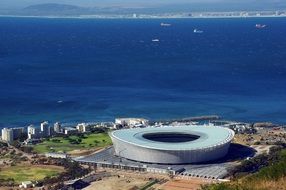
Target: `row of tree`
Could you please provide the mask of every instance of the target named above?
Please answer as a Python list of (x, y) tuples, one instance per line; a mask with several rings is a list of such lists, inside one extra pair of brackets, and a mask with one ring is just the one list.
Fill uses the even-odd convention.
[(42, 186), (44, 185), (48, 190), (59, 189), (63, 186), (63, 182), (66, 181), (75, 179), (83, 176), (87, 174), (91, 171), (89, 168), (84, 168), (77, 162), (73, 161), (69, 159), (60, 159), (52, 158), (40, 157), (32, 162), (32, 164), (39, 165), (54, 165), (61, 166), (65, 168), (65, 172), (61, 173), (58, 176), (54, 177), (47, 177), (40, 181), (39, 181), (37, 186)]

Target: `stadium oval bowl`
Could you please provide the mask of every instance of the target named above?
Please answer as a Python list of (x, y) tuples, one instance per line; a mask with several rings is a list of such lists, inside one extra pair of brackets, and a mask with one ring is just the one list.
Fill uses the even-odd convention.
[(111, 132), (110, 136), (114, 145), (115, 153), (117, 156), (140, 162), (152, 163), (173, 164), (196, 163), (212, 161), (224, 157), (228, 151), (230, 143), (234, 136), (234, 132), (229, 129), (221, 127), (199, 126), (181, 126), (179, 127), (169, 126), (167, 127), (152, 128), (150, 127), (146, 128), (124, 129)]

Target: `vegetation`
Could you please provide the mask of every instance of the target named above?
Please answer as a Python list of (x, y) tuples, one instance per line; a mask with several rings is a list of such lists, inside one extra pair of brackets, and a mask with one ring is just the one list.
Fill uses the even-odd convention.
[(155, 184), (159, 182), (157, 181), (159, 180), (156, 179), (152, 180), (142, 187), (140, 190), (147, 190), (148, 189)]
[(269, 166), (280, 161), (283, 161), (283, 156), (281, 156), (285, 150), (284, 145), (282, 146), (277, 146), (270, 148), (270, 150), (269, 154), (262, 154), (255, 157), (249, 160), (245, 160), (238, 166), (231, 171), (229, 172), (231, 177), (233, 178), (237, 178), (245, 176), (245, 175), (250, 173), (254, 173), (263, 168), (267, 166)]
[(34, 160), (31, 164), (26, 164), (28, 165), (21, 164), (0, 169), (0, 186), (14, 186), (18, 184), (23, 181), (37, 181), (39, 186), (45, 185), (50, 189), (58, 189), (63, 186), (62, 182), (65, 181), (81, 177), (85, 175), (91, 171), (90, 168), (85, 168), (81, 167), (79, 163), (68, 159), (58, 159), (52, 158), (40, 157)]
[(48, 176), (41, 181), (39, 185), (43, 185), (48, 186), (48, 189), (51, 190), (55, 189), (59, 189), (63, 186), (62, 182), (65, 181), (75, 179), (83, 176), (87, 174), (91, 171), (89, 168), (82, 168), (78, 162), (73, 162), (72, 160), (66, 159), (45, 158), (44, 158), (37, 160), (38, 164), (39, 163), (51, 164), (64, 167), (66, 171), (64, 172), (63, 172), (56, 177), (50, 177)]
[(22, 162), (23, 161), (27, 161), (28, 159), (27, 157), (20, 152), (17, 153), (16, 151), (12, 149), (5, 146), (4, 147), (0, 147), (0, 160), (1, 160), (3, 165), (11, 165), (13, 166), (17, 164)]
[[(203, 190), (257, 190), (280, 189), (286, 189), (286, 181), (285, 183), (286, 175), (286, 151), (285, 147), (277, 147), (271, 149), (270, 155), (262, 155), (258, 157), (251, 160), (245, 162), (235, 170), (233, 174), (235, 179), (233, 182), (217, 184), (202, 187)], [(253, 174), (248, 174), (250, 172)]]
[(38, 144), (34, 146), (34, 151), (38, 153), (55, 152), (67, 152), (79, 149), (83, 149), (96, 148), (105, 147), (112, 144), (111, 140), (107, 133), (93, 133), (89, 134), (83, 134), (75, 135), (67, 137), (56, 137), (44, 140), (43, 142)]
[(59, 167), (52, 167), (46, 166), (48, 167), (42, 167), (30, 165), (17, 165), (15, 166), (8, 167), (2, 168), (0, 170), (0, 181), (5, 182), (9, 181), (18, 184), (23, 181), (31, 181), (42, 180), (47, 177), (52, 177), (56, 176), (64, 170)]
[(0, 143), (0, 148), (4, 147), (8, 147), (7, 143), (1, 142)]

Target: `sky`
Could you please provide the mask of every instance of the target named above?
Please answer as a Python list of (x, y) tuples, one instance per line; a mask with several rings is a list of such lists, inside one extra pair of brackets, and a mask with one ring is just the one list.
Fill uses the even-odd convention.
[(13, 8), (21, 8), (26, 7), (30, 5), (46, 3), (58, 3), (75, 5), (87, 7), (104, 6), (111, 6), (134, 7), (154, 7), (170, 5), (187, 5), (191, 6), (193, 4), (199, 4), (203, 6), (205, 4), (214, 6), (218, 6), (222, 5), (229, 6), (236, 5), (240, 6), (245, 7), (256, 5), (267, 8), (272, 7), (279, 7), (281, 4), (286, 5), (286, 0), (0, 0), (0, 9)]

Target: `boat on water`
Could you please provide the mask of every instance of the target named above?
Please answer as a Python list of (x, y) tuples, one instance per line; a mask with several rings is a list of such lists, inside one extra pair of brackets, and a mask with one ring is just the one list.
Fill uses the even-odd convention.
[(265, 28), (267, 26), (264, 24), (256, 24), (255, 27), (259, 29)]
[(163, 27), (168, 27), (172, 25), (168, 23), (167, 23), (161, 23), (160, 25)]
[(159, 42), (161, 40), (157, 39), (152, 39), (152, 42)]
[(194, 29), (193, 32), (196, 33), (203, 33), (203, 31), (202, 30)]

